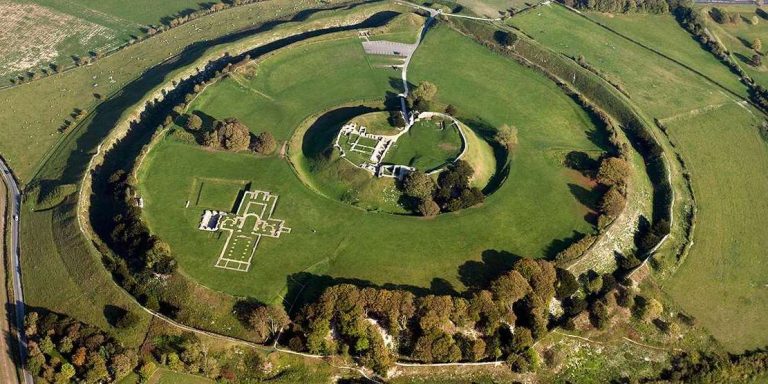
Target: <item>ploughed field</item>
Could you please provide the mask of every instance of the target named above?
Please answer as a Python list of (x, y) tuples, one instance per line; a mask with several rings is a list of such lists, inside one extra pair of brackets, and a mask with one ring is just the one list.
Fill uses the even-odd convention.
[[(290, 289), (301, 289), (303, 284), (328, 278), (357, 279), (381, 285), (392, 284), (447, 291), (473, 285), (484, 269), (510, 263), (518, 256), (543, 257), (558, 251), (557, 241), (594, 228), (584, 218), (591, 211), (577, 198), (587, 186), (561, 163), (566, 153), (575, 149), (599, 156), (601, 136), (585, 113), (546, 78), (490, 51), (446, 27), (432, 29), (410, 63), (409, 82), (431, 81), (439, 87), (436, 104), (458, 106), (458, 118), (470, 128), (476, 149), (486, 145), (489, 150), (469, 155), (482, 159), (488, 167), (477, 172), (509, 172), (481, 206), (429, 219), (364, 210), (317, 191), (309, 177), (320, 160), (311, 155), (330, 146), (342, 123), (361, 113), (382, 108), (386, 93), (399, 93), (399, 72), (371, 65), (356, 34), (341, 34), (294, 45), (208, 87), (188, 108), (209, 122), (235, 116), (255, 133), (270, 131), (278, 141), (278, 153), (267, 157), (246, 153), (216, 152), (198, 145), (187, 132), (174, 132), (152, 149), (139, 172), (140, 192), (145, 201), (144, 216), (152, 232), (169, 243), (182, 271), (210, 288), (265, 301), (278, 301)], [(280, 197), (270, 217), (284, 221), (291, 233), (282, 233), (279, 238), (262, 237), (247, 273), (214, 268), (227, 236), (197, 230), (204, 208), (233, 212), (232, 202), (242, 185)], [(494, 157), (486, 141), (502, 123), (519, 128), (519, 144), (508, 156)], [(377, 186), (385, 198), (387, 188), (397, 188), (391, 181), (381, 181), (390, 184)], [(198, 205), (197, 195), (204, 196), (205, 206)], [(290, 141), (284, 152), (281, 148), (284, 141)], [(547, 113), (541, 113), (541, 105), (547, 105)], [(474, 68), (467, 72), (456, 69), (464, 67)]]

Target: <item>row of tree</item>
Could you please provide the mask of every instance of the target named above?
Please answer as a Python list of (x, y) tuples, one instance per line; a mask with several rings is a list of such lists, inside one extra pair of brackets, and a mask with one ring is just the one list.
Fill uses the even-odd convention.
[[(201, 141), (202, 145), (215, 149), (222, 149), (235, 152), (245, 151), (249, 149), (263, 155), (268, 155), (273, 153), (277, 147), (277, 143), (273, 135), (267, 131), (262, 132), (258, 135), (251, 134), (250, 129), (243, 123), (235, 118), (228, 118), (223, 121), (215, 121), (210, 129), (204, 132), (201, 136)], [(187, 129), (194, 131), (198, 131), (201, 129), (202, 121), (199, 116), (192, 114), (187, 119)]]
[(348, 284), (335, 285), (325, 290), (318, 300), (304, 307), (297, 315), (291, 328), (289, 345), (295, 349), (324, 354), (338, 354), (351, 356), (383, 375), (399, 357), (424, 362), (476, 361), (506, 359), (515, 369), (526, 370), (538, 359), (531, 347), (536, 340), (544, 336), (551, 325), (549, 305), (553, 298), (563, 299), (574, 293), (580, 285), (567, 270), (557, 269), (553, 263), (543, 260), (521, 259), (514, 263), (512, 269), (493, 280), (488, 287), (459, 296), (433, 295), (418, 297), (408, 291), (373, 288), (362, 288)]
[(669, 13), (669, 6), (666, 0), (559, 0), (564, 4), (570, 7), (581, 9), (612, 13), (631, 13), (636, 12), (658, 14)]

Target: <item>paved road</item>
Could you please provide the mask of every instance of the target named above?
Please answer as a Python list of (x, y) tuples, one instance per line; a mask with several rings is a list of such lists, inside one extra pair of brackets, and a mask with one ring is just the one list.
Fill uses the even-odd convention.
[[(10, 229), (11, 235), (9, 248), (11, 251), (11, 263), (12, 269), (11, 274), (13, 282), (13, 295), (16, 315), (15, 318), (17, 333), (15, 337), (19, 344), (19, 361), (24, 362), (26, 359), (26, 338), (23, 331), (24, 327), (25, 306), (24, 305), (22, 285), (21, 279), (19, 229), (19, 219), (21, 211), (21, 192), (19, 191), (17, 183), (6, 164), (0, 158), (0, 172), (9, 191), (10, 201), (8, 201), (9, 209), (11, 216), (11, 221), (6, 223)], [(33, 379), (29, 372), (24, 369), (22, 382), (25, 384), (33, 384)], [(6, 220), (3, 216), (0, 220)]]

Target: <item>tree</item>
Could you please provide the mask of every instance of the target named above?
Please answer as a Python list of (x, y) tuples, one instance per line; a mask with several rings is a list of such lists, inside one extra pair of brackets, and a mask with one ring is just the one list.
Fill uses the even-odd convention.
[(762, 63), (762, 56), (758, 54), (754, 54), (751, 59), (751, 65), (755, 67), (759, 67)]
[(403, 191), (405, 195), (424, 201), (431, 200), (436, 189), (436, 185), (433, 179), (428, 175), (420, 170), (416, 170), (407, 174), (404, 178), (402, 184)]
[(427, 101), (432, 101), (436, 95), (438, 91), (438, 89), (436, 85), (432, 83), (427, 81), (422, 81), (412, 93), (415, 99), (421, 99)]
[(86, 348), (84, 347), (79, 347), (73, 355), (72, 354), (71, 360), (72, 364), (79, 367), (84, 365), (85, 364), (86, 356)]
[(604, 214), (612, 218), (617, 217), (623, 210), (626, 204), (626, 198), (618, 186), (614, 185), (609, 188), (609, 189), (602, 197), (600, 203), (600, 211)]
[(753, 25), (757, 25), (759, 22), (759, 17), (755, 15), (754, 14), (751, 18), (751, 24)]
[(661, 303), (652, 297), (651, 299), (642, 300), (642, 302), (637, 302), (640, 306), (640, 316), (644, 321), (649, 322), (658, 318), (663, 312), (663, 307)]
[(393, 110), (389, 112), (389, 116), (388, 121), (392, 126), (399, 128), (403, 128), (405, 127), (407, 123), (404, 117), (402, 112), (398, 110)]
[(76, 372), (74, 367), (68, 363), (63, 363), (60, 370), (56, 377), (56, 383), (69, 383), (71, 378), (75, 376)]
[(593, 303), (590, 309), (590, 319), (592, 323), (596, 328), (600, 329), (604, 329), (608, 326), (610, 318), (608, 308), (606, 304), (602, 300), (598, 300)]
[(534, 340), (533, 339), (531, 330), (525, 327), (516, 327), (514, 333), (512, 337), (511, 344), (512, 350), (519, 352), (523, 351), (533, 345)]
[(760, 39), (759, 38), (755, 38), (752, 42), (751, 47), (756, 51), (760, 51), (762, 48), (762, 43)]
[(504, 147), (508, 149), (512, 149), (518, 142), (518, 128), (504, 124), (500, 126), (494, 137), (494, 140)]
[(49, 336), (44, 337), (39, 343), (39, 347), (42, 352), (48, 355), (51, 355), (55, 348), (55, 346), (53, 342)]
[(203, 140), (204, 145), (214, 148), (221, 148), (233, 151), (241, 151), (249, 148), (250, 142), (250, 132), (247, 126), (232, 117), (222, 122), (216, 122), (214, 130), (206, 134)]
[(577, 291), (579, 287), (579, 283), (575, 277), (570, 271), (561, 268), (557, 268), (556, 272), (557, 276), (557, 282), (555, 286), (556, 296), (558, 299), (562, 300), (565, 298), (570, 296)]
[(452, 104), (450, 104), (446, 107), (445, 112), (445, 113), (451, 116), (456, 116), (456, 115), (458, 112), (457, 108)]
[(423, 200), (419, 203), (418, 208), (419, 214), (426, 217), (434, 217), (440, 213), (440, 208), (438, 204), (430, 198), (429, 199)]
[(134, 362), (132, 360), (129, 356), (123, 353), (122, 353), (112, 355), (111, 360), (111, 367), (114, 372), (115, 378), (119, 380), (121, 378), (126, 376), (132, 371)]
[(224, 148), (233, 151), (241, 151), (247, 149), (250, 143), (250, 132), (247, 126), (243, 124), (236, 119), (227, 119), (222, 126), (220, 135), (222, 142)]
[(107, 369), (107, 363), (101, 355), (96, 352), (94, 352), (88, 355), (88, 370), (85, 374), (85, 381), (88, 383), (101, 383), (106, 380), (103, 380), (109, 377), (109, 372)]
[(32, 336), (37, 334), (37, 331), (39, 316), (37, 312), (29, 312), (25, 317), (25, 333), (27, 337)]
[(278, 306), (257, 306), (251, 313), (248, 318), (248, 322), (251, 327), (256, 333), (258, 338), (263, 342), (265, 342), (276, 335), (281, 330), (291, 322), (283, 307)]
[(601, 161), (596, 178), (599, 183), (609, 186), (618, 185), (624, 185), (628, 176), (631, 171), (629, 164), (624, 159), (617, 157), (606, 157)]
[(503, 31), (499, 30), (493, 35), (499, 44), (505, 47), (511, 47), (517, 40), (517, 35), (509, 31)]
[(66, 354), (70, 353), (73, 348), (73, 343), (72, 339), (68, 336), (64, 336), (59, 342), (58, 349), (56, 350), (58, 350), (60, 354)]
[(491, 283), (490, 289), (493, 294), (495, 301), (497, 301), (502, 308), (509, 312), (513, 312), (513, 305), (527, 294), (531, 289), (531, 288), (526, 278), (517, 271), (513, 270), (500, 276)]
[(193, 131), (197, 131), (201, 129), (202, 127), (203, 122), (201, 118), (197, 115), (195, 114), (189, 114), (188, 116), (187, 114), (186, 127), (187, 129)]
[(116, 323), (116, 327), (124, 329), (130, 328), (136, 325), (141, 320), (138, 314), (134, 312), (126, 309), (122, 316), (118, 319)]
[(268, 155), (273, 153), (277, 147), (277, 142), (271, 132), (265, 131), (258, 135), (255, 139), (253, 144), (252, 149), (256, 152), (263, 155)]

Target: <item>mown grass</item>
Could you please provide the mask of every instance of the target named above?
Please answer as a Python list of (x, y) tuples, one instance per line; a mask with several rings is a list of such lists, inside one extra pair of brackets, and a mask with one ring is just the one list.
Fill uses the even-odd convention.
[(768, 162), (768, 147), (757, 131), (761, 121), (759, 117), (745, 113), (741, 107), (733, 104), (686, 120), (668, 123), (670, 135), (686, 160), (691, 173), (698, 203), (698, 212), (694, 244), (688, 257), (666, 288), (685, 310), (691, 313), (726, 346), (734, 351), (768, 344), (768, 319), (765, 315), (768, 311), (768, 298), (765, 294), (768, 267), (764, 261), (765, 250), (768, 246), (768, 204), (764, 198), (768, 192), (768, 177), (765, 172)]
[[(311, 1), (276, 0), (226, 10), (188, 23), (99, 60), (96, 64), (82, 67), (13, 88), (0, 90), (0, 119), (6, 122), (0, 126), (0, 152), (21, 180), (26, 182), (31, 179), (40, 161), (63, 137), (58, 131), (77, 109), (91, 111), (102, 101), (95, 98), (93, 94), (100, 94), (103, 99), (118, 92), (136, 79), (146, 82), (156, 75), (144, 73), (165, 60), (168, 68), (179, 59), (179, 54), (186, 49), (187, 55), (197, 52), (203, 52), (215, 43), (215, 38), (246, 28), (273, 18), (294, 13), (298, 9), (317, 4)], [(124, 92), (136, 93), (133, 99), (137, 100), (150, 90), (130, 88)], [(115, 107), (117, 114), (122, 110)]]
[[(520, 144), (513, 157), (508, 181), (481, 206), (429, 220), (363, 211), (338, 201), (327, 198), (306, 187), (286, 162), (278, 158), (208, 151), (193, 145), (166, 140), (153, 150), (143, 165), (141, 189), (146, 202), (145, 216), (152, 231), (170, 243), (183, 271), (209, 287), (238, 295), (252, 296), (265, 301), (279, 301), (287, 286), (297, 288), (294, 281), (301, 273), (360, 279), (377, 284), (400, 284), (415, 288), (460, 289), (479, 271), (469, 272), (469, 267), (483, 268), (480, 259), (490, 263), (512, 261), (515, 255), (537, 257), (551, 255), (553, 240), (570, 237), (574, 231), (590, 232), (593, 227), (583, 219), (584, 207), (571, 191), (580, 186), (562, 167), (562, 154), (570, 149), (596, 152), (601, 149), (588, 138), (595, 130), (587, 115), (549, 80), (500, 56), (443, 26), (432, 30), (412, 61), (413, 82), (428, 80), (439, 86), (438, 102), (458, 105), (461, 119), (481, 135), (492, 135), (496, 125), (511, 124), (519, 127)], [(261, 62), (246, 89), (232, 79), (208, 89), (194, 106), (212, 117), (238, 117), (254, 130), (271, 130), (280, 140), (287, 139), (306, 116), (355, 99), (381, 98), (390, 89), (390, 71), (373, 72), (365, 63), (358, 38), (320, 42), (281, 52)], [(248, 273), (222, 271), (213, 267), (224, 240), (196, 230), (201, 211), (183, 207), (194, 177), (211, 177), (252, 181), (252, 188), (274, 192), (280, 199), (274, 215), (294, 230), (278, 239), (262, 239)], [(294, 146), (288, 151), (301, 173), (308, 164), (301, 149)], [(468, 65), (477, 70), (456, 77), (456, 68)], [(323, 71), (326, 58), (333, 58), (334, 71)], [(549, 113), (540, 113), (539, 104), (550, 105)]]
[(437, 122), (426, 120), (420, 120), (413, 125), (407, 133), (400, 137), (387, 154), (383, 161), (387, 163), (408, 165), (424, 171), (429, 171), (439, 168), (456, 159), (461, 152), (464, 144), (457, 127), (447, 121), (444, 128)]

